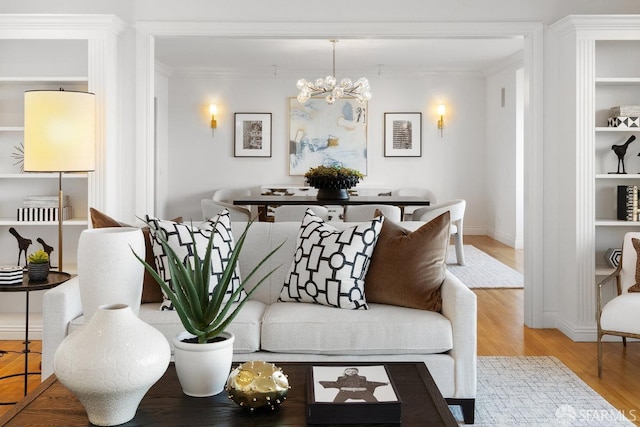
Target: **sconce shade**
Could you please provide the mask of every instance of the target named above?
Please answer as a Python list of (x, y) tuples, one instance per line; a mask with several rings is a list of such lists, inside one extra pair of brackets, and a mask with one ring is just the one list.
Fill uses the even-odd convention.
[(38, 90), (25, 92), (24, 131), (24, 171), (29, 172), (83, 172), (95, 170), (95, 146), (96, 140), (95, 95), (91, 93), (74, 91), (63, 91)]
[(442, 104), (437, 107), (437, 109), (438, 115), (442, 116), (445, 115), (446, 108), (445, 105)]

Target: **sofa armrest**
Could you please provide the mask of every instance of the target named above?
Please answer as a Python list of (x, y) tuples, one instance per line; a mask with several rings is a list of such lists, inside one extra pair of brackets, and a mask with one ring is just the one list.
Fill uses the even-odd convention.
[(43, 296), (43, 321), (42, 344), (42, 369), (41, 380), (43, 381), (54, 372), (53, 365), (53, 359), (56, 350), (67, 334), (70, 322), (82, 314), (82, 306), (78, 282), (78, 277), (76, 276), (60, 285), (45, 292)]
[(477, 308), (476, 295), (455, 276), (451, 272), (447, 271), (445, 280), (441, 289), (443, 303), (442, 314), (451, 321), (453, 333), (453, 349), (449, 351), (455, 362), (455, 382), (456, 398), (475, 398), (477, 381)]

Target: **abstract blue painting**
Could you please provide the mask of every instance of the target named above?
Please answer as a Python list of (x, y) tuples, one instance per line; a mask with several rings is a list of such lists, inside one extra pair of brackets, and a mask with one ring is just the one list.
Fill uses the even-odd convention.
[(303, 104), (299, 103), (296, 98), (290, 98), (290, 131), (289, 135), (290, 141), (289, 155), (290, 175), (303, 175), (310, 168), (322, 165), (327, 166), (337, 165), (355, 169), (367, 175), (367, 128), (368, 112), (366, 103), (362, 104), (354, 99), (337, 99), (334, 104), (328, 104), (324, 98), (312, 98)]

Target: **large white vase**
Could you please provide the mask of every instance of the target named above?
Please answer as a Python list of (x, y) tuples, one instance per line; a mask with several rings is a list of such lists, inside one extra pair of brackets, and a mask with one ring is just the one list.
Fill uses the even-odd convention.
[(114, 227), (83, 230), (78, 241), (77, 268), (80, 293), (85, 321), (89, 319), (96, 311), (99, 306), (107, 304), (127, 304), (137, 316), (140, 306), (143, 282), (144, 267), (134, 256), (132, 249), (143, 259), (145, 258), (145, 244), (141, 229), (133, 227)]
[(182, 339), (194, 337), (187, 332), (182, 332), (173, 337), (175, 367), (181, 387), (186, 395), (194, 397), (206, 397), (216, 395), (223, 391), (231, 369), (233, 350), (234, 334), (227, 332), (222, 332), (221, 336), (224, 340), (217, 342), (203, 344), (182, 342)]
[(165, 372), (169, 364), (171, 353), (169, 343), (161, 332), (141, 320), (124, 304), (100, 306), (95, 314), (84, 326), (67, 336), (58, 347), (54, 356), (54, 371), (60, 382), (73, 392), (85, 408), (90, 422), (100, 426), (110, 426), (125, 423), (133, 418), (142, 399), (149, 389)]

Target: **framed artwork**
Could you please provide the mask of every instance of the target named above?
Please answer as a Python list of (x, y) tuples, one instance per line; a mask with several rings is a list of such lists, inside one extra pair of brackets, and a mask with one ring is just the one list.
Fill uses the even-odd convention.
[(384, 157), (421, 157), (422, 140), (421, 125), (422, 114), (418, 113), (385, 113), (384, 128)]
[(299, 103), (296, 98), (290, 98), (289, 103), (289, 175), (303, 175), (310, 168), (322, 165), (327, 166), (338, 165), (355, 169), (366, 175), (367, 171), (367, 130), (368, 112), (366, 103), (362, 104), (354, 99), (337, 99), (334, 104), (328, 104), (324, 98), (312, 98), (303, 104)]
[(234, 157), (271, 157), (272, 149), (272, 136), (271, 113), (234, 113), (235, 120), (234, 135)]

